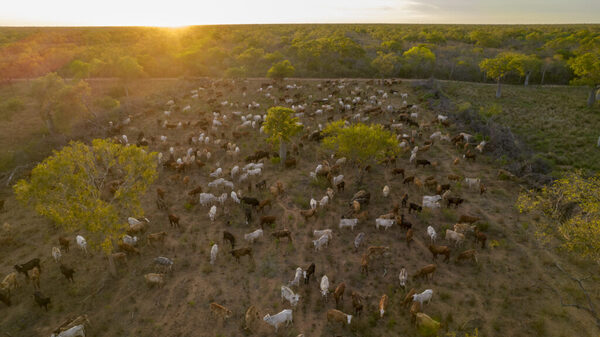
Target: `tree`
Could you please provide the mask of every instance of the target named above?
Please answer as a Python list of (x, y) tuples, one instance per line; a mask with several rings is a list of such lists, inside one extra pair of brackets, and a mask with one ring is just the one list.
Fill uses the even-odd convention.
[(381, 160), (398, 154), (400, 149), (396, 137), (390, 132), (384, 129), (382, 125), (378, 124), (367, 125), (362, 123), (346, 126), (344, 120), (340, 120), (328, 124), (323, 131), (324, 136), (323, 143), (324, 147), (334, 151), (340, 156), (346, 157), (360, 165), (364, 165), (370, 161), (375, 160)]
[(90, 74), (92, 69), (92, 65), (90, 63), (84, 62), (80, 60), (73, 60), (69, 65), (69, 70), (75, 79), (86, 79), (88, 78)]
[(144, 74), (143, 67), (138, 63), (137, 59), (130, 56), (123, 56), (118, 59), (115, 65), (115, 70), (117, 75), (124, 83), (125, 90), (127, 99), (129, 97), (128, 86), (130, 81), (142, 77)]
[(157, 176), (156, 152), (149, 153), (136, 146), (125, 146), (101, 139), (94, 139), (91, 146), (78, 142), (72, 142), (46, 159), (32, 170), (30, 181), (20, 180), (14, 187), (15, 195), (23, 204), (32, 206), (39, 214), (48, 218), (69, 232), (84, 231), (90, 233), (86, 237), (93, 248), (100, 246), (107, 253), (111, 252), (113, 242), (125, 233), (127, 227), (124, 219), (131, 216), (138, 217), (144, 215), (139, 200)]
[(275, 79), (284, 79), (282, 78), (293, 76), (295, 72), (295, 68), (292, 65), (289, 60), (283, 60), (283, 61), (273, 64), (273, 66), (269, 69), (267, 73), (267, 77)]
[(433, 74), (433, 66), (435, 65), (436, 57), (434, 53), (428, 48), (424, 46), (416, 46), (403, 53), (403, 57), (405, 64), (417, 74), (421, 73), (425, 69), (431, 69), (430, 74)]
[(600, 52), (591, 53), (593, 52), (588, 52), (571, 59), (567, 62), (578, 78), (571, 81), (571, 84), (578, 85), (587, 85), (590, 89), (587, 103), (588, 107), (591, 107), (595, 104), (596, 92), (600, 83)]
[(225, 73), (225, 77), (230, 78), (236, 79), (245, 78), (247, 73), (246, 67), (242, 66), (240, 67), (232, 67), (227, 69)]
[(600, 174), (590, 177), (585, 177), (581, 171), (567, 173), (562, 179), (557, 180), (550, 185), (542, 188), (540, 192), (530, 191), (521, 194), (518, 199), (517, 206), (520, 212), (534, 212), (544, 216), (538, 222), (539, 233), (542, 238), (549, 239), (556, 237), (560, 238), (562, 248), (566, 250), (594, 260), (600, 263)]
[(50, 73), (35, 80), (34, 80), (31, 87), (30, 94), (36, 102), (38, 111), (48, 130), (52, 134), (59, 132), (64, 132), (70, 126), (70, 122), (76, 114), (86, 109), (83, 99), (90, 95), (90, 89), (88, 83), (81, 81), (74, 85), (66, 84), (62, 78), (56, 73)]
[(382, 77), (389, 77), (393, 75), (395, 67), (399, 60), (399, 57), (394, 53), (389, 53), (377, 52), (377, 57), (370, 63), (378, 72)]
[(528, 86), (530, 76), (534, 71), (538, 71), (541, 67), (542, 63), (536, 55), (519, 55), (514, 58), (515, 67), (521, 76), (525, 76), (524, 86)]
[(298, 123), (298, 118), (291, 115), (295, 112), (288, 108), (278, 106), (276, 107), (272, 107), (268, 109), (264, 125), (264, 130), (267, 135), (269, 135), (268, 141), (275, 145), (279, 144), (279, 154), (281, 159), (281, 163), (284, 163), (286, 159), (286, 143), (295, 135), (302, 130), (302, 125)]
[(496, 79), (497, 85), (496, 98), (501, 98), (501, 79), (509, 73), (513, 71), (517, 70), (515, 60), (519, 54), (508, 52), (498, 54), (495, 58), (487, 58), (480, 62), (479, 66), (482, 71), (486, 72), (488, 77)]

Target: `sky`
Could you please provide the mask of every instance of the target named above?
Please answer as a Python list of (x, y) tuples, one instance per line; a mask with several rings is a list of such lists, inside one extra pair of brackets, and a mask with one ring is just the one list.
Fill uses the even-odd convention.
[(117, 0), (3, 0), (0, 11), (0, 26), (174, 26), (222, 24), (303, 23), (451, 23), (474, 24), (519, 24), (600, 23), (600, 0), (297, 0), (293, 1), (283, 0), (275, 1), (267, 0)]

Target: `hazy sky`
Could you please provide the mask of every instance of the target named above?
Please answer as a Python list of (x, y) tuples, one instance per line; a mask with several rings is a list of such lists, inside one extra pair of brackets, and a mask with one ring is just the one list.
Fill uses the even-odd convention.
[(600, 23), (600, 0), (297, 0), (293, 1), (283, 0), (276, 1), (264, 0), (159, 0), (3, 0), (0, 9), (0, 26), (115, 26), (130, 25), (175, 26), (211, 24), (280, 23), (477, 23), (482, 24), (507, 23)]

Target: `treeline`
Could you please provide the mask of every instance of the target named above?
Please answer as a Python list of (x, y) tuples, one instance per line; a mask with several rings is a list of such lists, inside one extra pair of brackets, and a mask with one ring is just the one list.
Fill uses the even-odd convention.
[(600, 48), (600, 25), (469, 26), (465, 25), (238, 25), (234, 26), (197, 26), (173, 29), (144, 27), (84, 28), (0, 28), (0, 80), (38, 77), (50, 72), (55, 72), (64, 77), (122, 77), (123, 63), (138, 62), (143, 76), (156, 77), (201, 76), (222, 77), (264, 77), (273, 65), (288, 59), (294, 70), (285, 74), (299, 77), (425, 77), (469, 81), (494, 81), (480, 66), (482, 61), (507, 52), (520, 54), (529, 58), (526, 72), (515, 71), (504, 74), (503, 82), (518, 83), (528, 79), (529, 83), (567, 84), (576, 77), (568, 61), (589, 52), (598, 55)]

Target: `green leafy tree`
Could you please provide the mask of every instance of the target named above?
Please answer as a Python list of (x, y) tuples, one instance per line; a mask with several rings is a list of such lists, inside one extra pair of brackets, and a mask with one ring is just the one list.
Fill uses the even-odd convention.
[(225, 76), (229, 78), (239, 79), (241, 78), (245, 78), (247, 73), (246, 68), (243, 66), (239, 67), (232, 67), (227, 69), (225, 73)]
[(530, 76), (533, 72), (539, 71), (542, 65), (542, 63), (539, 58), (535, 55), (519, 55), (515, 57), (513, 62), (516, 69), (520, 75), (525, 77), (524, 85), (528, 87)]
[(273, 64), (273, 66), (269, 69), (267, 73), (267, 77), (275, 79), (282, 79), (286, 77), (290, 77), (294, 75), (295, 71), (295, 69), (292, 65), (289, 60), (283, 60), (283, 61)]
[(396, 137), (389, 131), (384, 129), (382, 125), (378, 124), (367, 125), (362, 123), (346, 126), (344, 120), (340, 120), (328, 124), (323, 131), (325, 137), (323, 140), (323, 146), (328, 149), (335, 151), (339, 156), (347, 157), (360, 165), (364, 165), (369, 162), (375, 160), (381, 160), (398, 154), (400, 149)]
[(393, 76), (396, 65), (399, 61), (399, 57), (394, 53), (389, 53), (377, 52), (377, 57), (370, 63), (378, 72), (382, 77), (389, 77)]
[(50, 73), (42, 77), (34, 80), (31, 87), (30, 94), (36, 102), (38, 111), (48, 130), (52, 134), (65, 131), (69, 128), (70, 123), (77, 114), (87, 109), (84, 99), (90, 95), (90, 90), (89, 86), (86, 82), (81, 81), (74, 85), (68, 84), (56, 73)]
[(85, 235), (92, 247), (101, 247), (107, 253), (111, 252), (114, 241), (124, 234), (127, 228), (125, 220), (129, 216), (138, 217), (144, 215), (139, 200), (157, 176), (156, 152), (149, 153), (136, 146), (125, 146), (101, 139), (94, 139), (91, 146), (78, 142), (72, 142), (61, 150), (55, 152), (32, 170), (30, 181), (20, 180), (14, 187), (15, 195), (23, 204), (32, 206), (37, 213), (48, 218), (69, 232), (85, 231), (91, 235)]
[(524, 192), (518, 197), (517, 206), (520, 212), (530, 212), (542, 215), (537, 225), (541, 237), (549, 240), (556, 237), (560, 239), (562, 248), (593, 260), (600, 263), (600, 175), (585, 177), (581, 171), (568, 172), (563, 178), (554, 181), (550, 186), (543, 187), (540, 192), (532, 191)]
[(68, 68), (72, 75), (75, 79), (86, 79), (89, 77), (92, 70), (92, 66), (90, 63), (84, 62), (80, 60), (75, 60), (70, 63)]
[(267, 114), (264, 125), (264, 130), (267, 135), (269, 135), (268, 141), (275, 145), (279, 144), (279, 154), (281, 159), (281, 163), (284, 163), (286, 159), (286, 143), (295, 135), (302, 130), (302, 125), (298, 123), (298, 118), (293, 116), (294, 111), (288, 108), (278, 106), (276, 107), (272, 107), (267, 110)]
[(136, 58), (129, 56), (123, 56), (118, 59), (115, 65), (115, 71), (118, 77), (123, 81), (127, 98), (129, 98), (129, 91), (128, 87), (130, 82), (135, 79), (141, 78), (144, 74), (143, 68), (138, 62)]
[(416, 46), (403, 53), (403, 59), (407, 67), (411, 70), (416, 74), (420, 74), (424, 73), (433, 74), (436, 57), (434, 53), (430, 49), (425, 46)]
[(504, 52), (506, 53), (501, 53), (494, 58), (487, 58), (480, 62), (479, 66), (482, 71), (486, 72), (488, 77), (496, 79), (497, 83), (496, 98), (501, 98), (501, 79), (509, 73), (517, 70), (517, 64), (515, 61), (520, 55), (515, 53), (509, 52)]
[(568, 62), (569, 65), (577, 77), (577, 78), (571, 81), (572, 84), (577, 85), (584, 85), (590, 88), (587, 104), (590, 108), (594, 105), (596, 97), (596, 92), (600, 83), (600, 52), (591, 53), (593, 52), (588, 52), (571, 59)]

